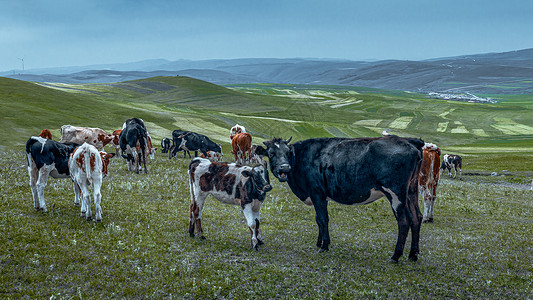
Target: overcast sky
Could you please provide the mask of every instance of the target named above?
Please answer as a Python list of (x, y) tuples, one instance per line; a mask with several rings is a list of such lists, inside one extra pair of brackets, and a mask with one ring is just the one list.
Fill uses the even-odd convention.
[(406, 59), (415, 60), (469, 54), (510, 51), (533, 47), (533, 1), (525, 0), (492, 1), (488, 0), (320, 0), (199, 0), (181, 1), (99, 0), (47, 0), (37, 1), (15, 0), (0, 0), (0, 71), (22, 68), (22, 57), (26, 69), (51, 67), (130, 62), (148, 59), (162, 58), (170, 60), (187, 59), (195, 60), (225, 58), (340, 58), (353, 60), (370, 59)]

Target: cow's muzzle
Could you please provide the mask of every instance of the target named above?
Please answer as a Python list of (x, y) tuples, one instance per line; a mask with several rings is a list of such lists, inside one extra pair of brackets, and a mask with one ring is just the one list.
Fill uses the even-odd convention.
[(263, 188), (263, 192), (265, 193), (268, 192), (272, 190), (272, 186), (268, 184), (269, 185), (265, 185)]
[(284, 182), (288, 180), (288, 174), (291, 170), (291, 168), (289, 164), (285, 164), (281, 165), (278, 171), (278, 176), (277, 176), (280, 182)]

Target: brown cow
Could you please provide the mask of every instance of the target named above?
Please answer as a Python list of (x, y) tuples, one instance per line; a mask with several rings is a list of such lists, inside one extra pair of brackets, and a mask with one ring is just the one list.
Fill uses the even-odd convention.
[(50, 131), (48, 129), (44, 129), (40, 132), (39, 136), (46, 139), (52, 139), (52, 135)]
[[(232, 141), (232, 149), (231, 153), (234, 154), (236, 163), (241, 164), (249, 162), (251, 157), (252, 141), (252, 136), (247, 133), (240, 133), (233, 136)], [(246, 156), (246, 152), (248, 153)]]
[(436, 198), (436, 191), (439, 179), (440, 158), (441, 150), (434, 144), (426, 143), (422, 149), (423, 151), (423, 157), (418, 179), (419, 189), (424, 202), (424, 206), (423, 223), (429, 222), (433, 222), (433, 211)]
[(111, 142), (115, 137), (111, 134), (106, 133), (105, 131), (99, 128), (79, 127), (68, 125), (63, 125), (61, 128), (61, 138), (60, 143), (76, 143), (81, 145), (86, 142), (91, 145), (95, 146), (99, 151), (103, 150), (103, 147)]

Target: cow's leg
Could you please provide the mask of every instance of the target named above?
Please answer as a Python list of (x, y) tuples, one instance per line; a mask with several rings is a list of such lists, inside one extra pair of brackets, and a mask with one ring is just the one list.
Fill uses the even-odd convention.
[[(198, 151), (194, 151), (194, 156), (197, 157), (198, 157)], [(189, 154), (189, 158), (191, 158), (190, 155), (190, 151)]]
[(174, 145), (172, 146), (171, 146), (168, 152), (169, 154), (169, 159), (172, 159), (175, 155), (177, 151), (177, 147)]
[(76, 182), (75, 180), (72, 180), (74, 192), (75, 192), (75, 203), (74, 201), (75, 206), (80, 206), (80, 197), (81, 191), (79, 186)]
[(95, 219), (97, 222), (101, 222), (102, 220), (101, 196), (101, 187), (102, 183), (98, 178), (97, 180), (93, 180), (93, 195), (95, 207)]
[(429, 190), (425, 187), (420, 185), (419, 190), (420, 188), (420, 193), (422, 197), (424, 204), (423, 223), (430, 222), (433, 220), (429, 220), (432, 216), (430, 212), (432, 207), (431, 202), (431, 196)]
[(433, 222), (433, 214), (434, 206), (436, 198), (435, 196), (428, 192), (429, 193), (423, 194), (424, 206), (423, 223), (429, 223)]
[(88, 188), (88, 182), (86, 181), (82, 183), (84, 184), (80, 184), (80, 186), (82, 194), (82, 201), (81, 216), (86, 218), (87, 221), (91, 221), (92, 219), (91, 204), (90, 194)]
[(32, 196), (34, 201), (34, 208), (39, 211), (40, 207), (39, 194), (37, 186), (37, 181), (39, 177), (39, 172), (36, 166), (32, 165), (31, 167), (28, 167), (28, 171), (30, 179), (30, 187), (32, 192)]
[(247, 163), (250, 163), (251, 161), (251, 148), (248, 149), (248, 154), (246, 160)]
[[(407, 206), (407, 201), (408, 201), (406, 193), (408, 188), (405, 188), (405, 192), (395, 192), (388, 188), (384, 187), (383, 186), (382, 190), (389, 201), (398, 225), (398, 232), (397, 241), (394, 253), (390, 260), (393, 262), (398, 262), (399, 257), (403, 256), (403, 251), (407, 237), (409, 232), (410, 224), (409, 210)], [(416, 189), (417, 194), (419, 189)], [(401, 191), (402, 188), (398, 189)]]
[(317, 247), (320, 247), (320, 252), (328, 251), (330, 242), (329, 231), (328, 227), (329, 219), (327, 207), (327, 200), (315, 195), (316, 196), (310, 196), (316, 213), (316, 222), (319, 229), (319, 233), (317, 241)]
[(139, 174), (139, 172), (141, 168), (140, 162), (140, 158), (141, 154), (137, 152), (135, 152), (134, 159), (134, 167), (136, 174)]
[(201, 214), (205, 200), (206, 196), (195, 192), (194, 198), (191, 203), (190, 208), (190, 217), (189, 232), (191, 237), (194, 237), (194, 228), (196, 224), (196, 231), (201, 240), (206, 238), (203, 235), (203, 230), (201, 224)]
[(252, 203), (246, 204), (243, 209), (243, 213), (247, 221), (247, 223), (251, 233), (251, 245), (253, 249), (258, 250), (258, 246), (264, 243), (260, 240), (259, 227), (260, 223), (259, 218), (260, 218), (259, 211), (261, 206), (261, 202), (255, 199)]
[(47, 181), (49, 175), (53, 168), (53, 167), (45, 165), (45, 166), (41, 167), (41, 168), (38, 173), (38, 178), (36, 183), (36, 187), (38, 194), (39, 204), (39, 208), (35, 208), (40, 209), (47, 213), (47, 209), (44, 198), (44, 191)]
[(141, 153), (140, 156), (141, 159), (142, 157), (142, 161), (144, 168), (144, 173), (147, 174), (146, 159), (147, 156), (146, 153)]
[(85, 195), (83, 193), (82, 186), (82, 182), (81, 180), (86, 180), (81, 178), (80, 181), (75, 182), (79, 190), (79, 199), (81, 203), (80, 210), (80, 216), (84, 218), (86, 217), (87, 205), (87, 203), (85, 199)]
[[(411, 247), (408, 259), (412, 261), (418, 261), (419, 247), (420, 231), (423, 218), (418, 205), (419, 201), (418, 196), (418, 186), (416, 182), (418, 176), (413, 176), (410, 186), (408, 190), (407, 201), (407, 217), (410, 221), (411, 237)], [(429, 189), (428, 192), (431, 203), (429, 207), (429, 213), (431, 222), (433, 218), (433, 207), (435, 199), (435, 195), (431, 193), (432, 189)], [(413, 174), (418, 174), (418, 169), (417, 171)]]

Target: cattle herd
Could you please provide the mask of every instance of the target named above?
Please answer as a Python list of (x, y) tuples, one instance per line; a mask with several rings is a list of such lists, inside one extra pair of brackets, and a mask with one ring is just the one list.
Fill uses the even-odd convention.
[[(328, 251), (330, 242), (328, 225), (329, 221), (327, 205), (329, 200), (344, 204), (367, 204), (383, 197), (388, 199), (398, 226), (398, 238), (391, 260), (396, 263), (402, 255), (409, 231), (411, 231), (411, 246), (408, 258), (413, 261), (418, 260), (420, 228), (423, 222), (433, 222), (433, 213), (439, 176), (442, 172), (454, 170), (453, 178), (461, 177), (462, 157), (449, 154), (444, 155), (441, 165), (441, 150), (434, 144), (426, 143), (420, 139), (399, 137), (384, 132), (382, 137), (362, 138), (315, 138), (294, 142), (278, 138), (263, 142), (263, 145), (252, 145), (252, 137), (243, 126), (235, 125), (230, 130), (230, 137), (235, 163), (222, 162), (222, 147), (204, 135), (186, 130), (173, 130), (171, 138), (163, 138), (161, 142), (161, 153), (168, 153), (170, 160), (180, 151), (191, 159), (188, 169), (191, 198), (189, 232), (191, 237), (197, 236), (203, 239), (201, 215), (205, 199), (210, 194), (222, 203), (240, 205), (251, 233), (251, 246), (257, 250), (259, 245), (263, 244), (259, 230), (260, 222), (260, 209), (267, 194), (272, 188), (269, 178), (269, 171), (281, 182), (287, 182), (292, 192), (303, 202), (314, 207), (318, 229), (317, 247), (322, 251)], [(44, 190), (48, 177), (59, 178), (71, 178), (75, 194), (75, 205), (81, 205), (81, 216), (92, 221), (91, 200), (88, 186), (93, 185), (94, 217), (96, 221), (102, 221), (101, 195), (100, 191), (103, 177), (107, 176), (109, 162), (112, 157), (119, 156), (125, 159), (129, 171), (148, 173), (147, 160), (154, 158), (155, 152), (150, 135), (142, 119), (132, 118), (125, 121), (122, 128), (110, 134), (99, 128), (78, 127), (67, 125), (61, 126), (61, 140), (56, 143), (48, 129), (42, 130), (39, 136), (33, 136), (26, 142), (26, 150), (30, 183), (35, 209), (47, 211), (44, 195)], [(420, 211), (418, 203), (419, 191), (424, 201), (424, 214)], [(107, 153), (101, 150), (107, 145), (113, 146), (115, 153)]]

